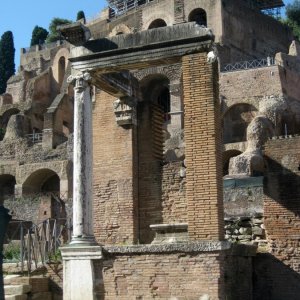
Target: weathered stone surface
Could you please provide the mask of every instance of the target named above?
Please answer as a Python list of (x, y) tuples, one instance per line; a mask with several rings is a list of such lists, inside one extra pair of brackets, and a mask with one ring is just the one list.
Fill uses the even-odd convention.
[(208, 242), (202, 241), (204, 242), (190, 242), (182, 244), (171, 244), (149, 245), (144, 245), (122, 246), (104, 246), (103, 249), (105, 255), (105, 252), (113, 254), (128, 254), (133, 253), (137, 254), (156, 253), (166, 253), (181, 252), (185, 253), (194, 252), (206, 252), (226, 250), (230, 248), (231, 243), (224, 241), (225, 242), (219, 241), (221, 242), (207, 241)]
[(28, 299), (28, 295), (26, 294), (24, 295), (7, 295), (5, 296), (5, 300), (26, 300)]
[(31, 291), (31, 285), (7, 285), (9, 286), (4, 286), (4, 289), (5, 295), (20, 295), (28, 293)]

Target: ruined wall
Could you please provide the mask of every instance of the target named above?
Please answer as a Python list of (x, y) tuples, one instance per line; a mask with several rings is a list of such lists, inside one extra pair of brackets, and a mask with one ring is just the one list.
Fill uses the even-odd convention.
[(167, 224), (174, 223), (187, 223), (187, 214), (186, 191), (186, 182), (185, 178), (181, 174), (181, 170), (182, 162), (172, 162), (174, 163), (169, 163), (163, 166), (162, 177), (162, 219), (163, 223)]
[(223, 273), (224, 256), (217, 252), (203, 253), (176, 253), (172, 254), (164, 253), (153, 254), (145, 252), (139, 255), (111, 255), (104, 260), (102, 266), (103, 286), (99, 290), (99, 296), (106, 299), (179, 299), (212, 299), (210, 300), (224, 299), (224, 293), (222, 281)]
[(255, 58), (261, 58), (274, 55), (280, 51), (286, 53), (288, 52), (288, 48), (292, 40), (292, 37), (289, 29), (274, 19), (248, 7), (246, 3), (247, 2), (235, 0), (236, 1), (224, 2), (222, 6), (222, 17), (223, 26), (222, 45), (226, 46), (228, 52), (226, 56), (226, 50), (221, 54), (222, 58), (222, 63), (230, 62), (235, 62)]
[(224, 191), (223, 196), (225, 217), (247, 217), (251, 216), (260, 215), (263, 213), (263, 177), (248, 177), (244, 178), (224, 178)]
[[(269, 254), (264, 262), (260, 261), (257, 270), (257, 284), (261, 284), (265, 280), (271, 283), (265, 291), (269, 295), (267, 299), (281, 299), (285, 298), (292, 299), (297, 299), (299, 296), (300, 263), (299, 242), (300, 206), (299, 189), (300, 185), (299, 168), (300, 154), (299, 150), (300, 144), (300, 136), (284, 139), (272, 139), (266, 143), (265, 153), (268, 169), (264, 187), (264, 221), (269, 249)], [(298, 283), (293, 288), (289, 289), (289, 281)], [(262, 264), (268, 269), (267, 274), (262, 268)]]
[(133, 145), (135, 138), (135, 130), (131, 128), (124, 128), (117, 125), (113, 108), (113, 102), (117, 99), (103, 92), (97, 92), (93, 112), (93, 127), (94, 175), (94, 225), (95, 235), (99, 243), (105, 243), (110, 244), (119, 243), (134, 243), (136, 240), (137, 221), (136, 204), (137, 199), (136, 192), (136, 181), (137, 175), (134, 169), (134, 162), (136, 155), (133, 149)]
[(57, 53), (61, 48), (68, 47), (68, 44), (65, 42), (58, 41), (53, 43), (33, 46), (29, 48), (21, 48), (20, 66), (20, 70), (30, 71), (34, 71), (39, 73), (47, 68), (51, 66), (52, 61)]
[(259, 101), (263, 96), (282, 95), (282, 89), (279, 68), (278, 66), (270, 66), (270, 67), (242, 70), (231, 72), (220, 72), (220, 96), (222, 100), (222, 111), (224, 112), (233, 105), (240, 103), (245, 103), (254, 106), (257, 110), (259, 107)]
[(94, 38), (98, 38), (119, 33), (123, 33), (134, 32), (148, 29), (149, 25), (156, 19), (163, 19), (168, 26), (175, 24), (189, 21), (190, 13), (194, 10), (200, 8), (206, 11), (207, 19), (207, 27), (212, 29), (215, 36), (215, 41), (217, 42), (222, 66), (226, 63), (256, 58), (260, 58), (274, 55), (280, 51), (287, 53), (289, 45), (292, 39), (289, 29), (274, 19), (261, 13), (259, 10), (251, 9), (246, 2), (236, 0), (229, 3), (223, 3), (217, 0), (213, 1), (196, 0), (179, 2), (175, 0), (157, 0), (128, 11), (127, 13), (109, 20), (102, 17), (88, 24)]
[(300, 73), (300, 60), (298, 55), (296, 56), (292, 55), (288, 55), (284, 53), (278, 53), (276, 56), (276, 61), (278, 64), (280, 79), (282, 85), (282, 89), (284, 93), (290, 97), (292, 99), (300, 99), (300, 92), (298, 88), (298, 87), (300, 80), (299, 71)]

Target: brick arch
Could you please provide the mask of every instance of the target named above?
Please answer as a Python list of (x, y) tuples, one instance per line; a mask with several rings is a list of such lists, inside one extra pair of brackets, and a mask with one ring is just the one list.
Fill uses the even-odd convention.
[(138, 71), (134, 73), (134, 75), (139, 81), (143, 81), (146, 77), (159, 74), (163, 76), (167, 77), (170, 82), (171, 83), (176, 82), (180, 82), (182, 75), (182, 69), (180, 64), (173, 64), (175, 65), (162, 66), (149, 68), (141, 70)]
[(207, 14), (208, 15), (209, 10), (211, 7), (211, 3), (210, 3), (205, 0), (197, 0), (193, 1), (185, 1), (184, 12), (185, 17), (185, 21), (189, 22), (189, 17), (193, 11), (197, 10), (198, 9), (203, 9)]
[(149, 74), (142, 79), (140, 83), (140, 84), (142, 91), (143, 96), (143, 100), (147, 100), (153, 102), (157, 98), (161, 91), (164, 87), (168, 87), (170, 82), (169, 78), (163, 74), (159, 73), (152, 73), (154, 74)]
[(228, 112), (231, 108), (237, 105), (244, 104), (253, 106), (258, 112), (259, 110), (258, 103), (256, 103), (252, 100), (247, 99), (243, 99), (243, 101), (242, 102), (230, 101), (226, 101), (227, 106), (225, 110), (222, 113), (221, 117), (223, 118)]
[(188, 16), (188, 21), (191, 22), (195, 22), (200, 25), (203, 26), (207, 27), (207, 13), (205, 9), (201, 8), (197, 8), (193, 10), (192, 10)]
[(132, 33), (132, 29), (130, 29), (127, 25), (123, 24), (119, 24), (115, 26), (111, 31), (108, 36), (110, 37), (115, 36), (119, 34), (127, 34)]
[(1, 126), (5, 125), (5, 128), (8, 122), (10, 117), (13, 115), (20, 113), (20, 110), (16, 108), (10, 108), (6, 110), (5, 110), (0, 117), (1, 117), (2, 122)]
[(151, 24), (156, 20), (160, 19), (164, 21), (166, 24), (166, 26), (172, 26), (173, 24), (173, 20), (172, 16), (169, 15), (162, 12), (158, 12), (156, 15), (152, 15), (146, 22), (145, 21), (142, 27), (142, 30), (148, 30), (150, 25)]
[(47, 190), (43, 190), (45, 186), (51, 182), (54, 187), (55, 184), (55, 189), (51, 190), (54, 192), (59, 192), (60, 188), (59, 189), (60, 177), (57, 172), (51, 169), (47, 168), (42, 168), (32, 172), (30, 175), (26, 177), (22, 184), (22, 194), (31, 193), (37, 193), (45, 191), (49, 192), (52, 191), (48, 188), (45, 189)]
[(162, 27), (166, 27), (167, 25), (167, 23), (165, 22), (166, 21), (160, 18), (159, 18), (157, 19), (156, 19), (150, 23), (148, 29), (153, 29)]

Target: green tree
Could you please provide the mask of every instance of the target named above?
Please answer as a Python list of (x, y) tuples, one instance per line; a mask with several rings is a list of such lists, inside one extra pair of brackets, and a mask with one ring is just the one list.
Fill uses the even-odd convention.
[(86, 21), (85, 16), (85, 15), (83, 11), (79, 11), (77, 14), (76, 22), (77, 21), (83, 19), (84, 19), (84, 23), (85, 23), (85, 19)]
[(287, 19), (288, 19), (295, 22), (299, 25), (300, 25), (300, 0), (295, 0), (294, 2), (287, 5), (286, 8), (286, 13)]
[(46, 40), (47, 43), (56, 42), (54, 41), (60, 40), (60, 34), (57, 30), (57, 26), (68, 24), (71, 24), (72, 22), (72, 21), (65, 19), (57, 18), (53, 18), (49, 26), (49, 34)]
[(47, 30), (42, 27), (36, 26), (35, 26), (32, 32), (32, 36), (30, 46), (41, 44), (43, 44), (45, 41), (49, 33)]
[(300, 0), (295, 0), (294, 2), (287, 5), (286, 8), (286, 19), (283, 19), (283, 23), (289, 26), (292, 30), (295, 37), (299, 40), (300, 40)]
[(0, 45), (0, 94), (3, 94), (6, 90), (7, 82), (10, 77), (15, 74), (15, 65), (14, 61), (15, 55), (15, 50), (14, 45), (13, 34), (11, 31), (7, 31), (1, 36)]

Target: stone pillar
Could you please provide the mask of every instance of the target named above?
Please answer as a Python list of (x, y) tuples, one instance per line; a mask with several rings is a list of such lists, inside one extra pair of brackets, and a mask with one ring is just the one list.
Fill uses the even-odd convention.
[(73, 151), (74, 155), (73, 188), (73, 235), (70, 245), (61, 248), (63, 262), (64, 278), (63, 282), (64, 300), (78, 300), (87, 299), (91, 300), (96, 299), (95, 290), (96, 283), (94, 279), (94, 261), (102, 258), (101, 247), (96, 244), (93, 232), (93, 221), (92, 172), (93, 168), (92, 145), (92, 102), (89, 83), (90, 77), (88, 73), (85, 73), (80, 76), (70, 77), (67, 81), (75, 83), (74, 124), (74, 147)]
[(207, 53), (199, 53), (182, 57), (183, 73), (184, 111), (185, 128), (186, 158), (187, 171), (186, 174), (187, 183), (186, 194), (188, 209), (188, 224), (189, 238), (192, 240), (224, 240), (223, 200), (222, 169), (221, 134), (220, 113), (218, 93), (218, 82), (217, 63), (213, 62), (209, 63)]
[(74, 138), (73, 161), (74, 165), (73, 178), (73, 234), (71, 244), (95, 244), (95, 241), (93, 231), (93, 198), (92, 194), (93, 186), (92, 172), (93, 168), (92, 129), (92, 101), (89, 81), (91, 76), (87, 73), (82, 74), (84, 75), (73, 77), (72, 75), (67, 81), (75, 83), (74, 124)]

